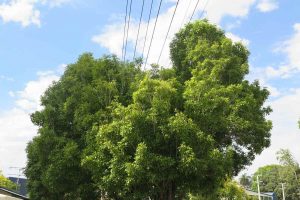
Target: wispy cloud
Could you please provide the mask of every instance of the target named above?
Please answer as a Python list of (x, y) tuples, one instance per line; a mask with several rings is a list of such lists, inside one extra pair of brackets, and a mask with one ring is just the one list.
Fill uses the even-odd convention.
[(6, 76), (4, 75), (0, 75), (0, 80), (10, 81), (11, 82), (15, 80), (11, 77)]
[(265, 68), (260, 70), (261, 75), (259, 76), (264, 76), (265, 79), (273, 79), (277, 78), (286, 79), (300, 72), (300, 23), (297, 23), (293, 25), (294, 33), (286, 40), (280, 43), (276, 49), (275, 48), (275, 52), (284, 54), (286, 56), (286, 60), (282, 63), (278, 63), (278, 67), (269, 66)]
[(270, 12), (279, 8), (279, 5), (278, 0), (260, 0), (257, 5), (257, 9), (262, 12)]

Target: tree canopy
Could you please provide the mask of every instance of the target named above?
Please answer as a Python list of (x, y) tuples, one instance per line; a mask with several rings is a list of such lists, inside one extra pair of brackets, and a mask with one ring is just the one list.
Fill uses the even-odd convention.
[(171, 57), (173, 64), (172, 69), (162, 69), (154, 64), (150, 70), (140, 71), (140, 61), (123, 63), (113, 56), (106, 56), (99, 59), (93, 58), (91, 54), (83, 54), (75, 64), (69, 65), (60, 80), (52, 85), (42, 97), (43, 110), (32, 114), (32, 120), (39, 128), (39, 133), (27, 147), (28, 159), (26, 174), (29, 180), (28, 188), (32, 199), (95, 199), (101, 196), (110, 199), (142, 199), (146, 198), (166, 200), (187, 198), (188, 194), (205, 195), (216, 191), (223, 187), (226, 180), (236, 174), (253, 160), (254, 156), (270, 145), (271, 122), (265, 119), (272, 109), (263, 106), (270, 92), (260, 86), (258, 82), (250, 83), (244, 78), (248, 71), (248, 51), (242, 44), (233, 42), (225, 36), (223, 31), (205, 21), (198, 21), (188, 25), (177, 34), (170, 45)]

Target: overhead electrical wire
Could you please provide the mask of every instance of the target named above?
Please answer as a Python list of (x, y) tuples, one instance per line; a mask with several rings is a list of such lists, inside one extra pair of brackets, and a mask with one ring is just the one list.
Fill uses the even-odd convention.
[(137, 36), (135, 44), (134, 52), (133, 61), (135, 58), (136, 52), (138, 39), (139, 37), (141, 23), (144, 9), (145, 0), (143, 0), (142, 4), (142, 8), (140, 16), (139, 24)]
[(153, 5), (153, 1), (155, 0), (151, 0), (150, 12), (149, 13), (147, 25), (145, 38), (142, 51), (142, 59), (143, 61), (145, 47), (148, 34), (149, 27), (152, 11)]
[[(187, 8), (185, 12), (185, 13), (184, 17), (180, 26), (180, 27), (179, 31), (183, 26), (185, 21), (185, 19), (187, 16), (187, 14), (190, 9), (191, 3), (193, 0), (190, 0)], [(194, 7), (193, 12), (192, 16), (193, 16), (196, 9), (198, 5), (199, 1), (196, 3), (195, 9)], [(170, 67), (172, 61), (170, 59), (168, 67)], [(190, 22), (192, 18), (193, 17), (190, 18), (188, 23), (190, 23)]]
[(124, 52), (124, 56), (123, 61), (125, 62), (126, 57), (126, 53), (128, 40), (128, 34), (130, 26), (131, 13), (132, 5), (132, 0), (130, 0), (130, 3), (129, 16), (128, 22), (127, 31), (125, 43)]
[[(202, 10), (201, 14), (199, 18), (201, 19), (204, 13), (209, 2), (209, 0), (206, 0), (206, 2)], [(190, 18), (189, 22), (191, 22), (192, 19), (194, 15), (200, 1), (201, 0), (198, 0), (196, 5)]]
[[(158, 17), (160, 13), (162, 2), (162, 0), (160, 0), (160, 1), (155, 21), (147, 54), (144, 54), (145, 52), (146, 45), (149, 29), (152, 12), (153, 8), (153, 4), (154, 0), (151, 0), (150, 12), (149, 13), (147, 26), (146, 31), (145, 39), (143, 44), (142, 53), (142, 60), (144, 57), (144, 55), (146, 55), (145, 64), (144, 62), (146, 68), (154, 36), (156, 29), (158, 18)], [(126, 3), (126, 11), (124, 28), (123, 37), (122, 54), (122, 58), (125, 62), (126, 57), (128, 40), (130, 25), (132, 6), (132, 0), (130, 0), (129, 12), (128, 13), (128, 8), (129, 0), (127, 0)], [(174, 19), (179, 3), (180, 0), (178, 0), (168, 28), (168, 30), (158, 58), (158, 63), (157, 61), (158, 64), (160, 60), (166, 43), (166, 41), (169, 35)], [(145, 4), (145, 0), (143, 0), (142, 5), (142, 7), (140, 15), (138, 31), (136, 39), (135, 44), (133, 59), (135, 58), (137, 49), (137, 45), (140, 33), (142, 19), (144, 11)], [(190, 23), (193, 18), (196, 11), (198, 7), (200, 0), (197, 0), (191, 16), (188, 23)], [(185, 19), (190, 8), (190, 7), (192, 0), (190, 0), (189, 4), (186, 11), (182, 22), (180, 28), (181, 29), (185, 21)], [(201, 19), (203, 15), (206, 8), (208, 4), (209, 0), (207, 0), (205, 5), (200, 16)]]
[(158, 64), (160, 60), (162, 53), (164, 49), (165, 45), (167, 39), (172, 25), (174, 18), (175, 15), (177, 10), (178, 5), (180, 1), (181, 0), (178, 0), (176, 4), (175, 9), (172, 16), (168, 29), (164, 42), (161, 50), (159, 56), (157, 63)]
[(194, 15), (200, 1), (201, 0), (197, 0), (197, 2), (195, 6), (192, 14), (189, 21), (190, 23)]
[[(193, 10), (193, 12), (190, 18), (188, 23), (190, 23), (192, 19), (197, 8), (200, 1), (201, 0), (198, 0)], [(191, 4), (192, 0), (190, 0), (189, 4), (184, 17), (180, 27), (180, 30), (184, 24), (185, 19)], [(201, 19), (204, 13), (209, 2), (209, 0), (207, 0), (205, 5), (204, 6), (202, 10), (202, 12), (200, 16), (200, 20)], [(171, 63), (171, 62), (170, 60), (168, 67), (170, 67)]]
[(185, 20), (187, 16), (187, 14), (191, 5), (191, 2), (194, 0), (190, 0), (187, 8), (185, 12), (184, 17), (180, 26), (180, 30), (184, 24)]
[(145, 69), (148, 60), (150, 49), (151, 51), (151, 47), (154, 35), (156, 28), (157, 22), (161, 7), (162, 1), (163, 0), (160, 0), (160, 2), (156, 18), (155, 22), (154, 27), (151, 38), (150, 43), (147, 54), (144, 67)]
[(126, 12), (124, 26), (123, 37), (122, 52), (122, 58), (123, 60), (124, 52), (125, 38), (127, 24), (127, 20), (128, 6), (128, 0), (126, 2)]
[(205, 11), (208, 5), (209, 1), (210, 0), (207, 0), (205, 5), (200, 16), (200, 20), (202, 18)]

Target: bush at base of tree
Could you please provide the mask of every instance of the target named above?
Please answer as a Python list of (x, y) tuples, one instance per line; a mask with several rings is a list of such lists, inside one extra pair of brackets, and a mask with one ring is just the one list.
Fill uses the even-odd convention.
[(239, 185), (236, 181), (232, 180), (226, 180), (226, 182), (214, 193), (216, 194), (212, 194), (204, 196), (199, 195), (197, 196), (189, 195), (189, 196), (188, 200), (218, 200), (216, 199), (225, 200), (254, 200), (258, 199), (247, 195), (245, 191), (242, 186)]
[(3, 175), (1, 171), (0, 172), (0, 187), (1, 187), (12, 190), (16, 190), (16, 186), (17, 188), (16, 184), (15, 184), (4, 176)]

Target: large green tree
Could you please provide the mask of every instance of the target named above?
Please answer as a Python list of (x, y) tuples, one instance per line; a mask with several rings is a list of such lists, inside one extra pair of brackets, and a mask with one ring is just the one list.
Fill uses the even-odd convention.
[(165, 200), (181, 199), (186, 198), (188, 194), (203, 195), (214, 193), (221, 188), (226, 180), (246, 166), (265, 148), (269, 146), (271, 123), (264, 118), (272, 110), (264, 105), (269, 93), (266, 89), (261, 88), (258, 82), (250, 83), (244, 79), (248, 71), (248, 51), (242, 44), (233, 42), (225, 36), (223, 31), (205, 21), (198, 21), (188, 25), (177, 34), (170, 46), (173, 69), (160, 69), (159, 65), (152, 65), (152, 69), (142, 72), (139, 68), (140, 62), (123, 63), (114, 57), (104, 57), (96, 60), (89, 54), (82, 55), (75, 64), (69, 65), (61, 79), (50, 87), (42, 98), (43, 110), (32, 114), (32, 120), (39, 128), (39, 134), (28, 146), (28, 163), (26, 171), (29, 181), (31, 199), (96, 199), (100, 197), (111, 199), (140, 199), (147, 198)]
[(174, 67), (169, 70), (158, 71), (156, 66), (140, 83), (133, 95), (133, 103), (127, 106), (116, 104), (112, 110), (114, 116), (111, 122), (94, 128), (97, 134), (97, 144), (94, 152), (83, 160), (83, 164), (93, 171), (94, 177), (100, 188), (105, 191), (108, 198), (119, 199), (139, 199), (149, 197), (153, 199), (180, 199), (190, 192), (204, 195), (212, 192), (222, 185), (227, 177), (237, 173), (265, 148), (269, 146), (271, 123), (264, 118), (272, 109), (263, 106), (270, 92), (260, 87), (258, 82), (250, 83), (243, 79), (248, 72), (248, 52), (242, 44), (233, 42), (225, 36), (224, 32), (205, 21), (199, 21), (188, 25), (176, 35), (171, 45), (171, 55)]

